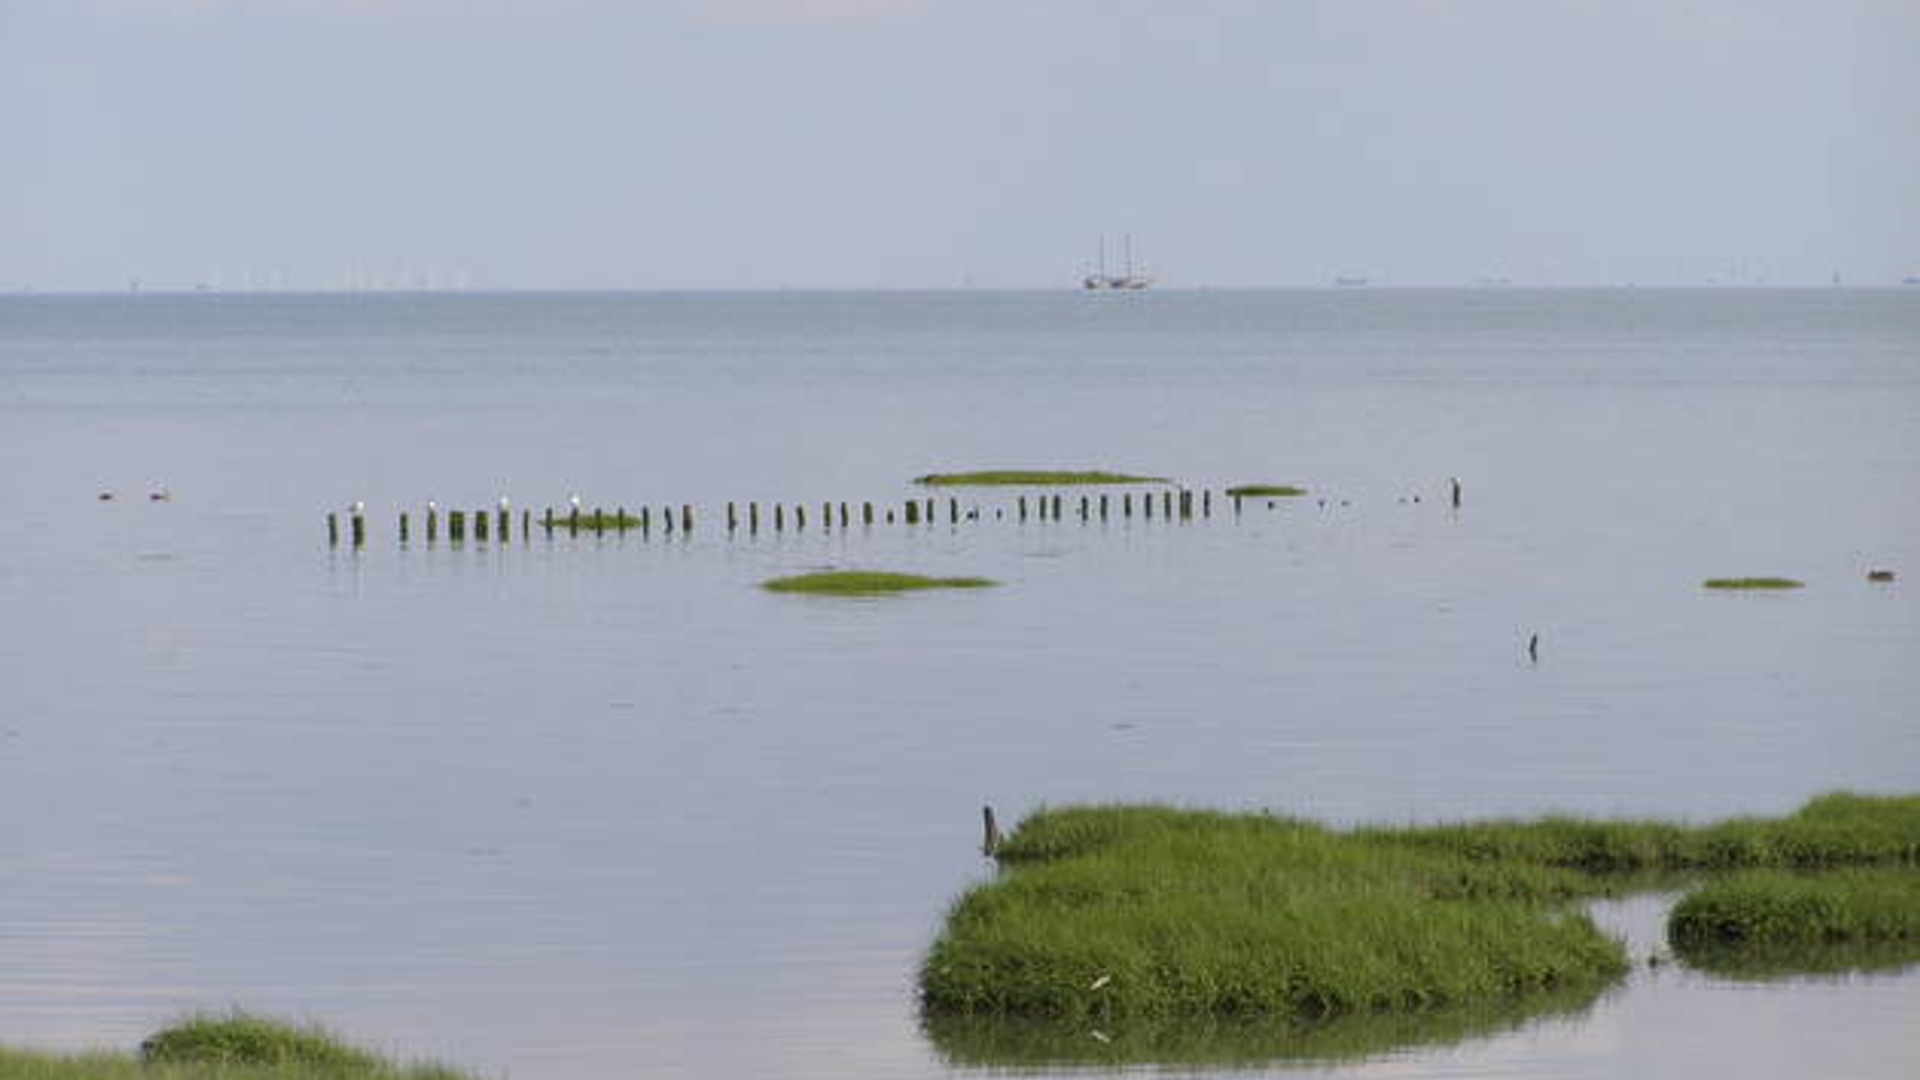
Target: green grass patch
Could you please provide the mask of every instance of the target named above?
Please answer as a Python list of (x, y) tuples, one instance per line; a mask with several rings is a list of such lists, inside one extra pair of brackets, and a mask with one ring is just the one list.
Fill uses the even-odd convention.
[(240, 1012), (190, 1017), (155, 1034), (143, 1043), (138, 1053), (94, 1052), (67, 1054), (0, 1049), (0, 1080), (473, 1080), (472, 1075), (434, 1064), (401, 1064), (349, 1044), (321, 1028), (296, 1025)]
[(1270, 484), (1245, 484), (1227, 488), (1225, 494), (1230, 497), (1299, 497), (1309, 494), (1307, 489), (1292, 485)]
[(1781, 590), (1803, 588), (1805, 583), (1793, 579), (1781, 577), (1742, 577), (1738, 578), (1712, 578), (1703, 582), (1703, 588), (1719, 590)]
[[(1840, 793), (1819, 797), (1785, 818), (1743, 818), (1702, 825), (1564, 817), (1341, 831), (1263, 814), (1225, 814), (1151, 806), (1107, 806), (1041, 810), (1024, 821), (996, 850), (1002, 873), (958, 899), (920, 971), (921, 1000), (927, 1017), (1020, 1017), (1070, 1025), (1192, 1018), (1265, 1018), (1301, 1023), (1461, 1008), (1523, 1007), (1537, 995), (1603, 988), (1628, 969), (1622, 944), (1602, 934), (1577, 907), (1582, 899), (1645, 886), (1650, 876), (1767, 869), (1809, 871), (1866, 868), (1903, 882), (1920, 866), (1920, 796), (1877, 797)], [(1901, 898), (1917, 913), (1914, 895), (1859, 883), (1842, 892), (1838, 908), (1874, 927)]]
[(925, 486), (946, 487), (971, 486), (1045, 486), (1142, 484), (1167, 482), (1166, 478), (1097, 471), (1025, 470), (990, 470), (958, 473), (930, 474), (915, 478), (914, 483)]
[(1708, 883), (1679, 901), (1669, 921), (1669, 939), (1677, 951), (1750, 945), (1759, 947), (1920, 942), (1920, 874), (1910, 869), (1846, 870), (1814, 875), (1759, 870)]
[(851, 570), (817, 572), (772, 579), (763, 583), (763, 588), (773, 592), (818, 595), (864, 597), (934, 589), (967, 589), (989, 587), (997, 583), (989, 579), (978, 577), (932, 577), (910, 574), (876, 571)]

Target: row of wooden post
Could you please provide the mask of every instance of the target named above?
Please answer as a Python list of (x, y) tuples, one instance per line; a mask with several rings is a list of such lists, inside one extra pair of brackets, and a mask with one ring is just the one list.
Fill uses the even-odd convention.
[[(575, 536), (583, 529), (593, 532), (638, 530), (647, 535), (656, 524), (651, 509), (643, 505), (635, 516), (621, 506), (610, 516), (600, 507), (585, 515), (577, 506), (560, 515), (548, 507), (537, 523), (549, 538), (558, 530)], [(446, 539), (458, 543), (470, 537), (477, 542), (511, 542), (514, 522), (509, 509), (445, 512)], [(861, 502), (857, 516), (863, 526), (901, 521), (910, 526), (939, 523), (939, 499), (907, 499), (898, 510)], [(1164, 519), (1191, 519), (1197, 510), (1193, 490), (1138, 493), (1138, 513), (1150, 521), (1157, 512)], [(1070, 508), (1064, 495), (1018, 496), (1013, 509), (1017, 520), (1065, 520)], [(744, 526), (751, 535), (762, 531), (762, 504), (749, 502), (743, 519), (738, 503), (728, 502), (725, 511), (727, 532), (734, 533)], [(1104, 493), (1097, 496), (1081, 495), (1073, 509), (1080, 521), (1109, 520), (1115, 508), (1114, 497)], [(658, 521), (663, 533), (692, 533), (696, 522), (691, 504), (662, 508)], [(807, 506), (772, 503), (770, 517), (773, 531), (786, 531), (789, 515), (797, 532), (807, 529)], [(850, 528), (856, 515), (850, 503), (822, 502), (818, 519), (822, 528)], [(958, 498), (947, 498), (944, 515), (951, 526), (981, 517), (979, 507), (963, 511)], [(365, 515), (356, 509), (347, 518), (352, 547), (364, 547), (367, 535)], [(440, 539), (441, 512), (430, 506), (425, 515), (425, 539), (432, 544)], [(1135, 492), (1118, 495), (1118, 516), (1132, 519), (1136, 509)], [(328, 544), (338, 546), (342, 540), (338, 514), (327, 514)], [(522, 510), (518, 521), (522, 540), (530, 539), (535, 521), (530, 511)], [(402, 511), (397, 522), (400, 541), (410, 541), (411, 515)], [(1198, 515), (1212, 517), (1212, 491), (1199, 492)], [(1236, 515), (1242, 508), (1241, 496), (1231, 496)]]

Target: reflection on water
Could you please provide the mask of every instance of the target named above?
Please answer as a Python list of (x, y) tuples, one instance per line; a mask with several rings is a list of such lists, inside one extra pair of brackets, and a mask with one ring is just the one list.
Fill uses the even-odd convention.
[(1370, 1058), (1413, 1047), (1453, 1045), (1547, 1019), (1567, 1020), (1583, 1016), (1606, 991), (1600, 987), (1531, 995), (1518, 1001), (1427, 1011), (1344, 1016), (1318, 1022), (1211, 1018), (1134, 1019), (1095, 1026), (1010, 1018), (927, 1016), (923, 1028), (943, 1059), (951, 1065), (1029, 1071), (1150, 1065), (1189, 1069), (1242, 1070), (1290, 1063), (1320, 1065)]
[(1903, 973), (1920, 965), (1920, 940), (1877, 943), (1839, 942), (1811, 945), (1745, 945), (1737, 948), (1720, 945), (1674, 945), (1676, 956), (1689, 967), (1718, 977), (1756, 982), (1845, 982), (1849, 976), (1864, 974), (1889, 975)]

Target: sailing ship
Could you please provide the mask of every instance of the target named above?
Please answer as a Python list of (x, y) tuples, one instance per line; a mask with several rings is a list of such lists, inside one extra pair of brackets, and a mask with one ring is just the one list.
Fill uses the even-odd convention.
[(1082, 281), (1083, 288), (1088, 291), (1133, 291), (1144, 290), (1152, 284), (1152, 277), (1136, 272), (1131, 251), (1131, 237), (1128, 233), (1124, 238), (1124, 272), (1120, 274), (1109, 274), (1106, 263), (1106, 239), (1104, 235), (1100, 238), (1098, 257), (1095, 272), (1085, 276)]

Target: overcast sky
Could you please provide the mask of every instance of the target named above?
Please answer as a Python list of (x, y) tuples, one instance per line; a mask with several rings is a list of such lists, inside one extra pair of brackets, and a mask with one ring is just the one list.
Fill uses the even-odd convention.
[(1042, 286), (1069, 283), (1092, 259), (1098, 237), (1132, 232), (1137, 253), (1168, 285), (1313, 285), (1344, 274), (1403, 284), (1660, 282), (1722, 280), (1891, 282), (1920, 272), (1920, 0), (44, 0), (0, 0), (0, 290), (284, 282), (309, 287), (430, 281), (496, 287)]

